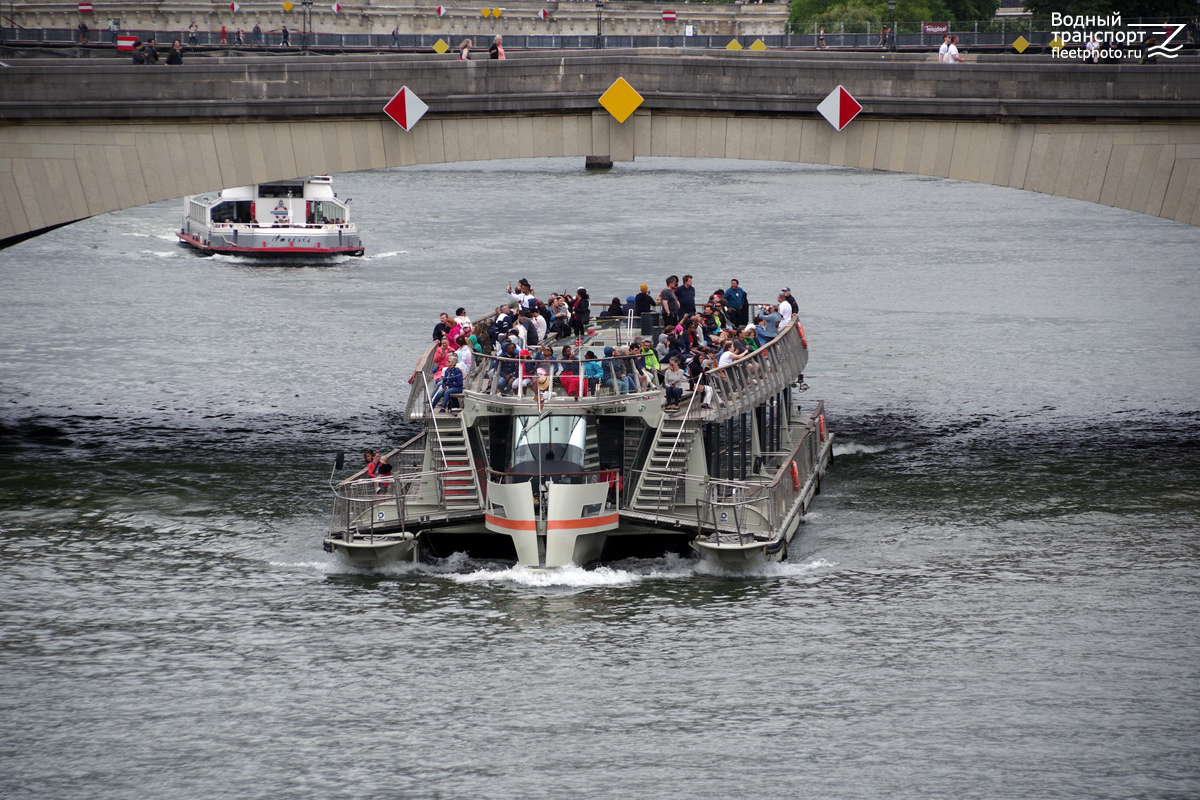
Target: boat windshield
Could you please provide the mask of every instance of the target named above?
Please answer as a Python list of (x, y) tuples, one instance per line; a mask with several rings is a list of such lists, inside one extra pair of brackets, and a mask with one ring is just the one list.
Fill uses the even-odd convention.
[(512, 471), (523, 474), (558, 474), (582, 471), (586, 441), (586, 418), (579, 416), (549, 416), (539, 420), (534, 416), (515, 416), (514, 421)]

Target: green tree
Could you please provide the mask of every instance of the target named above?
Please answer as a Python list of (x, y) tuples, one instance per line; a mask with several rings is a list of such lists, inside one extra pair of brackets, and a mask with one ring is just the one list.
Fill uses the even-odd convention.
[[(790, 30), (798, 33), (811, 32), (814, 24), (825, 24), (828, 30), (830, 25), (841, 22), (850, 23), (863, 23), (870, 22), (873, 28), (890, 23), (891, 16), (885, 0), (801, 0), (792, 0), (789, 15)], [(945, 21), (956, 18), (945, 0), (898, 0), (895, 15), (896, 22)], [(990, 19), (999, 0), (954, 0), (960, 4), (991, 5), (992, 12), (980, 19)]]
[(1107, 16), (1112, 13), (1120, 13), (1124, 22), (1133, 21), (1140, 17), (1155, 18), (1168, 17), (1182, 20), (1194, 18), (1197, 14), (1197, 5), (1195, 0), (1026, 0), (1025, 7), (1037, 19), (1049, 18), (1053, 12), (1064, 14), (1102, 15)]

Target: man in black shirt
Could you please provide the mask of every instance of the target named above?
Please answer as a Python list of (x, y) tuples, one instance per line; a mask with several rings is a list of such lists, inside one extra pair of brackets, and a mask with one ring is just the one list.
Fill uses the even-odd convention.
[(695, 289), (692, 283), (692, 276), (685, 274), (682, 280), (682, 285), (675, 290), (675, 294), (679, 304), (681, 315), (688, 316), (696, 314), (695, 293)]
[(444, 312), (440, 314), (440, 320), (433, 330), (432, 340), (436, 341), (448, 335), (452, 327), (448, 314)]

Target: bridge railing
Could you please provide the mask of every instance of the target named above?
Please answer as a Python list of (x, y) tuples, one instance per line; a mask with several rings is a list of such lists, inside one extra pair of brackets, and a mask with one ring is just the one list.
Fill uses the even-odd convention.
[[(677, 48), (703, 50), (724, 50), (734, 39), (745, 49), (759, 39), (769, 49), (819, 49), (819, 38), (824, 38), (827, 51), (880, 49), (879, 30), (832, 30), (829, 25), (823, 37), (814, 32), (766, 35), (604, 35), (598, 45), (596, 35), (504, 35), (505, 49), (511, 52), (550, 50), (578, 50), (640, 48)], [(435, 34), (355, 34), (308, 32), (307, 46), (324, 50), (430, 52), (440, 38), (454, 48), (441, 57), (455, 59), (457, 46), (464, 37), (485, 44), (493, 35), (485, 32), (450, 36)], [(1054, 36), (1047, 21), (999, 20), (952, 22), (951, 31), (960, 37), (960, 48), (1005, 49), (1022, 36), (1035, 50), (1048, 48)], [(253, 44), (251, 32), (244, 28), (242, 44), (235, 42), (236, 30), (227, 30), (224, 44), (219, 31), (202, 31), (195, 34), (199, 47), (299, 51), (305, 46), (305, 33), (290, 30), (289, 44), (284, 47), (280, 30), (263, 31), (261, 44)], [(78, 43), (78, 32), (73, 28), (6, 28), (2, 29), (4, 43), (62, 46)], [(920, 22), (898, 22), (897, 49), (920, 52), (938, 48), (942, 34), (920, 34)], [(144, 42), (153, 37), (164, 51), (176, 37), (187, 47), (189, 31), (138, 29), (120, 30), (121, 36), (135, 36)], [(115, 36), (102, 26), (88, 31), (89, 47), (113, 46)], [(486, 51), (476, 50), (475, 59), (487, 59)]]

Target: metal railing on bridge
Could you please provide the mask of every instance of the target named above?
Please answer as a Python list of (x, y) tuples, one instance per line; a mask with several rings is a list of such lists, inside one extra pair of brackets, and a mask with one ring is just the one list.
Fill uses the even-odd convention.
[[(800, 33), (768, 35), (604, 35), (597, 40), (596, 35), (504, 35), (505, 49), (511, 51), (620, 49), (627, 48), (674, 48), (704, 50), (725, 50), (733, 40), (746, 49), (759, 40), (770, 50), (818, 50), (821, 37), (825, 40), (825, 51), (886, 50), (878, 29), (863, 25), (828, 25), (823, 37), (816, 30)], [(290, 53), (311, 49), (346, 52), (430, 52), (439, 39), (455, 49), (461, 38), (488, 40), (492, 34), (454, 35), (450, 42), (445, 34), (354, 34), (290, 31), (286, 46), (280, 30), (263, 31), (261, 41), (255, 42), (250, 32), (243, 29), (240, 44), (236, 32), (227, 30), (223, 42), (220, 31), (196, 32), (197, 45), (189, 45), (189, 31), (141, 29), (120, 30), (118, 35), (138, 37), (143, 43), (152, 37), (164, 53), (175, 38), (188, 47)], [(1036, 51), (1050, 48), (1053, 36), (1049, 20), (1002, 19), (952, 22), (950, 30), (960, 37), (960, 47), (1004, 50), (1021, 37)], [(43, 45), (60, 47), (79, 44), (79, 31), (68, 28), (7, 28), (0, 29), (5, 44), (16, 46)], [(942, 41), (941, 34), (922, 33), (922, 22), (899, 22), (896, 43), (898, 50), (913, 52), (935, 51)], [(115, 34), (105, 28), (88, 31), (88, 48), (115, 48)], [(451, 60), (458, 56), (453, 48), (442, 57)], [(1184, 38), (1179, 41), (1196, 46), (1195, 40)], [(487, 60), (485, 52), (475, 58)]]

